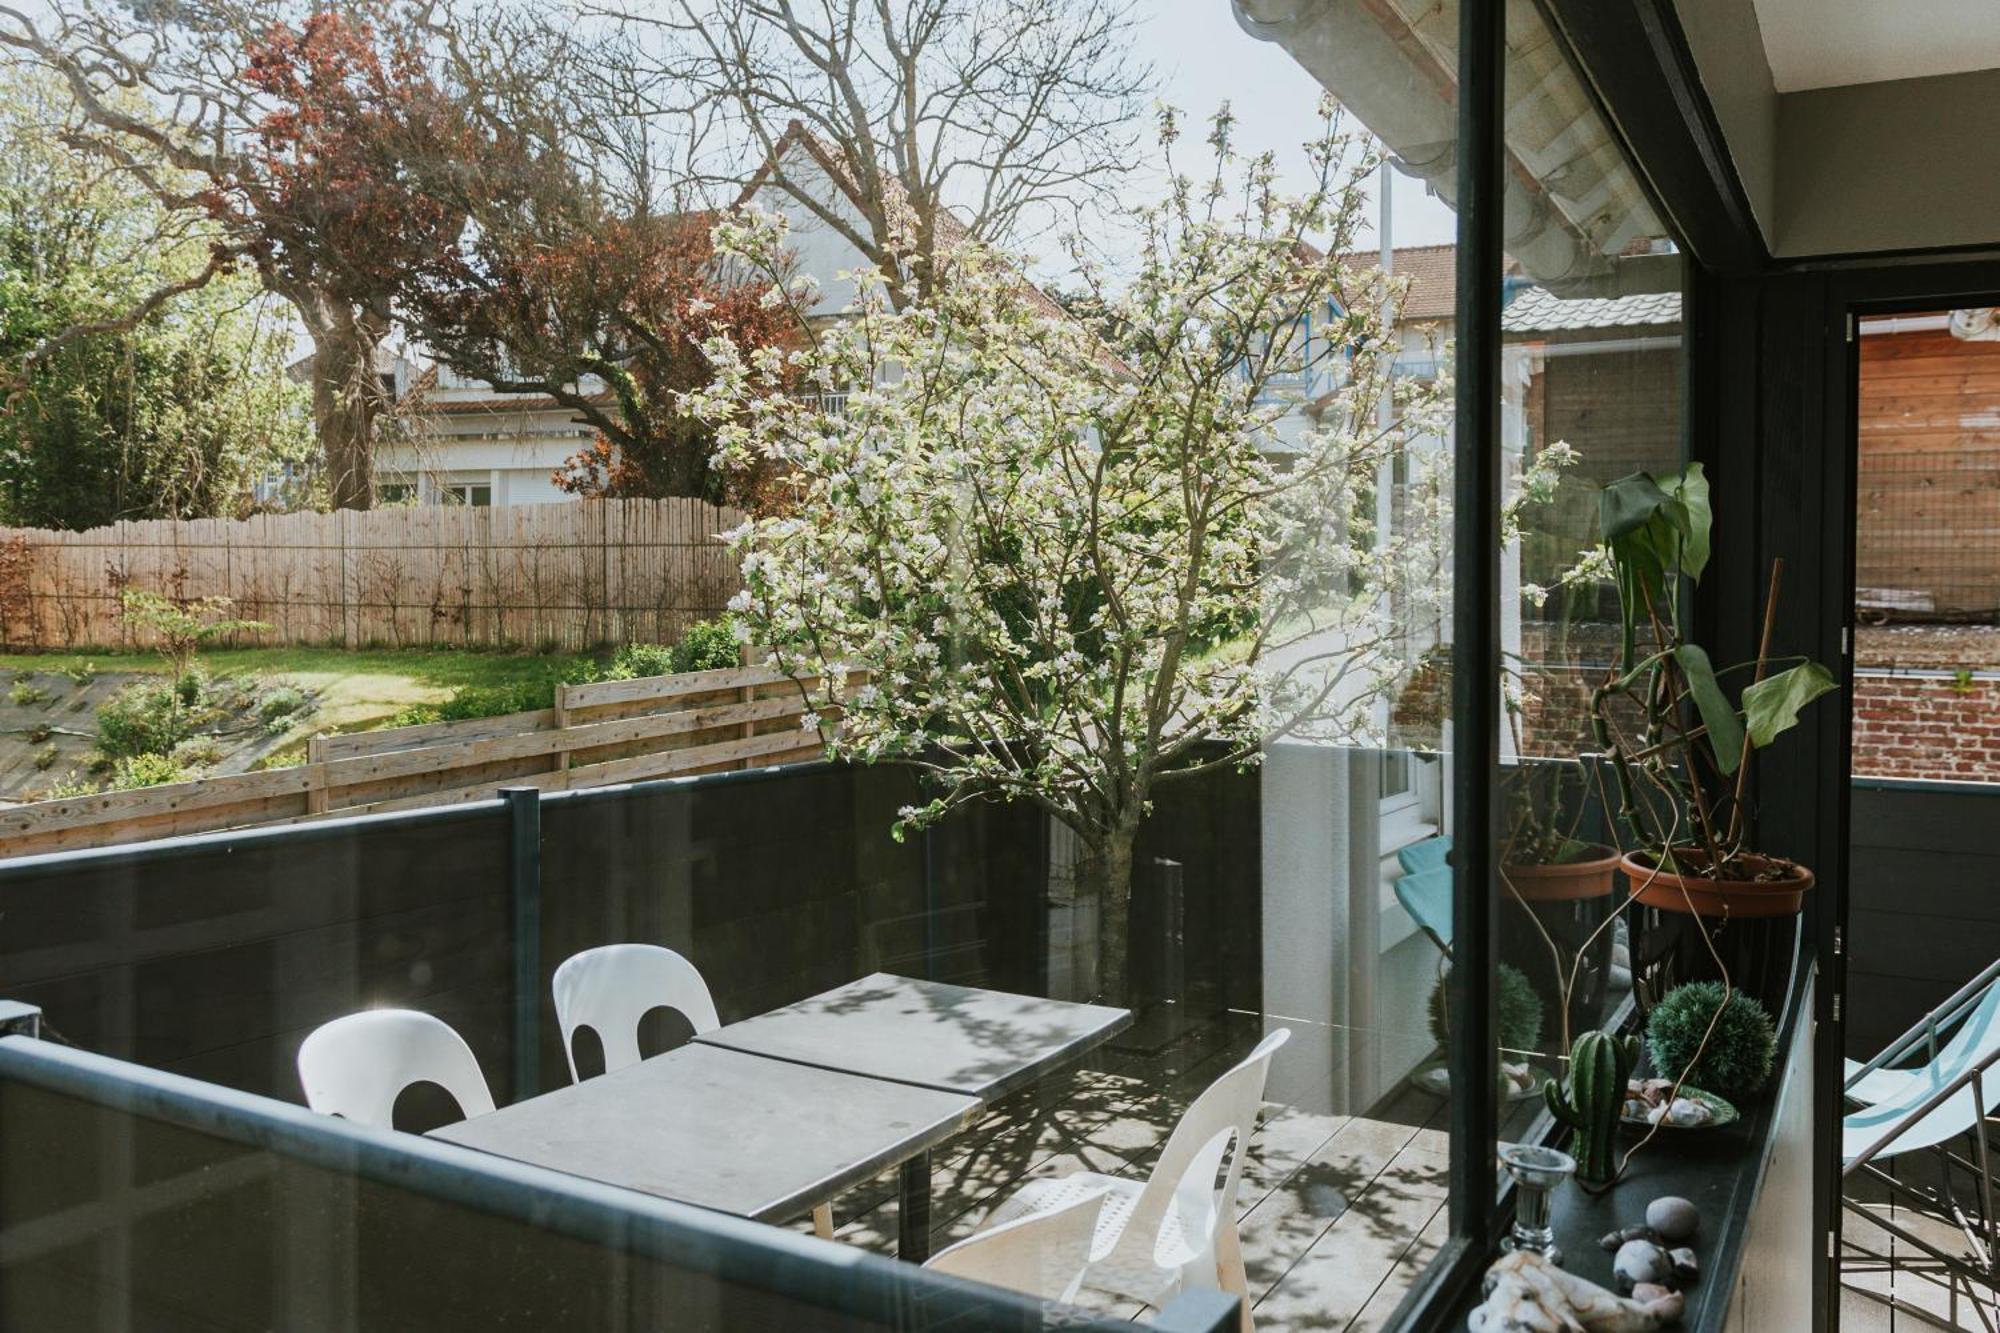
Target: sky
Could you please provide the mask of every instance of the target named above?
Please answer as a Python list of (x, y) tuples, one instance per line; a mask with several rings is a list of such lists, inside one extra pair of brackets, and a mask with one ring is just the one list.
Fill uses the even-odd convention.
[[(1230, 0), (1139, 0), (1138, 57), (1151, 62), (1159, 73), (1159, 98), (1181, 109), (1190, 133), (1227, 100), (1236, 116), (1239, 144), (1246, 155), (1267, 150), (1275, 151), (1280, 168), (1305, 169), (1300, 146), (1314, 131), (1321, 86), (1277, 44), (1258, 40), (1236, 25)], [(1392, 170), (1391, 229), (1396, 245), (1446, 244), (1454, 240), (1453, 214), (1419, 182)], [(1372, 231), (1365, 243), (1376, 244)]]

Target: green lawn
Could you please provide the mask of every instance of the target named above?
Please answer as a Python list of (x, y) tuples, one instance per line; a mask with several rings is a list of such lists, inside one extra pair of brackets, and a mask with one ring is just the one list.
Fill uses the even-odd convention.
[[(248, 674), (267, 679), (283, 678), (315, 693), (320, 705), (309, 721), (312, 730), (356, 730), (377, 724), (412, 704), (441, 703), (460, 686), (498, 686), (539, 679), (579, 661), (577, 655), (414, 649), (346, 650), (334, 648), (275, 647), (205, 651), (200, 658), (211, 675)], [(63, 672), (88, 661), (100, 672), (162, 671), (163, 667), (155, 653), (80, 653), (0, 654), (0, 669), (9, 672)]]

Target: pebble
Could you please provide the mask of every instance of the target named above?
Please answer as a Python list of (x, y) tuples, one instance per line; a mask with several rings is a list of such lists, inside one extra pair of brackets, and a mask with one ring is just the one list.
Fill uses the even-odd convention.
[(1642, 1224), (1634, 1224), (1610, 1232), (1601, 1237), (1599, 1243), (1602, 1249), (1613, 1254), (1629, 1241), (1640, 1240), (1659, 1242), (1662, 1238), (1649, 1226)]
[(1687, 1246), (1670, 1250), (1667, 1256), (1672, 1268), (1674, 1277), (1679, 1285), (1691, 1284), (1699, 1278), (1699, 1262), (1695, 1251)]
[(1635, 1239), (1623, 1244), (1614, 1257), (1613, 1272), (1623, 1291), (1630, 1292), (1637, 1283), (1663, 1283), (1674, 1271), (1667, 1254), (1660, 1246), (1649, 1240)]
[(1696, 1206), (1686, 1198), (1678, 1196), (1661, 1196), (1648, 1205), (1645, 1216), (1647, 1225), (1662, 1239), (1668, 1241), (1685, 1241), (1698, 1233), (1700, 1220)]

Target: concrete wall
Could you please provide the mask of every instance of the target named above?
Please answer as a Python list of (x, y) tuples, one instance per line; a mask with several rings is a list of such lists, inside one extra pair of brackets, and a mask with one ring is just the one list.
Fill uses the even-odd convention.
[(1674, 0), (1676, 10), (1754, 216), (1768, 241), (1778, 215), (1778, 97), (1752, 0)]
[(1984, 244), (2000, 239), (2000, 174), (1993, 170), (1992, 146), (2000, 137), (2000, 70), (1787, 93), (1778, 97), (1776, 255), (1794, 256)]
[(1778, 93), (1773, 80), (1752, 0), (1675, 0), (1675, 8), (1750, 206), (1773, 255), (1791, 257), (1987, 244), (2000, 238), (2000, 175), (1992, 171), (1991, 146), (2000, 135), (2000, 71), (1986, 71)]

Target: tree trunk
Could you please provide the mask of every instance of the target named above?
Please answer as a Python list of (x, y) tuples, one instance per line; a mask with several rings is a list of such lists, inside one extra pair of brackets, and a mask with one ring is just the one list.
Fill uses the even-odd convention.
[(1099, 911), (1098, 933), (1099, 945), (1098, 993), (1103, 1002), (1122, 1005), (1128, 1001), (1128, 968), (1133, 860), (1137, 823), (1117, 826), (1099, 842), (1089, 843), (1080, 871), (1084, 884), (1096, 897)]
[(314, 347), (312, 383), (315, 425), (327, 477), (330, 503), (334, 509), (369, 509), (373, 503), (373, 425), (389, 398), (374, 368), (374, 353), (379, 340), (354, 321), (332, 321), (311, 330)]

